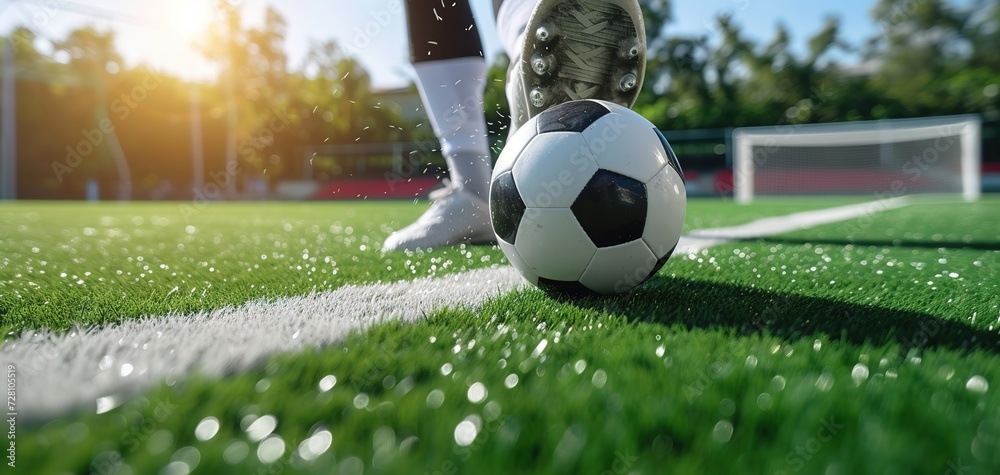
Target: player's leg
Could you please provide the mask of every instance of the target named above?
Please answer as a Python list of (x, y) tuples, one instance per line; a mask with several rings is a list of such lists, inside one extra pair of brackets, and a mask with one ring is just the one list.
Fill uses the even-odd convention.
[(412, 62), (417, 76), (417, 86), (432, 127), (441, 144), (441, 151), (447, 162), (450, 178), (449, 186), (434, 195), (435, 203), (417, 222), (390, 236), (382, 249), (391, 250), (436, 247), (466, 242), (491, 242), (495, 240), (490, 223), (487, 204), (491, 171), (491, 158), (483, 109), (483, 99), (486, 71), (479, 34), (467, 0), (441, 2), (437, 0), (406, 0), (406, 10)]
[(512, 61), (508, 72), (507, 93), (512, 115), (512, 130), (550, 106), (577, 99), (601, 99), (631, 107), (639, 95), (645, 70), (646, 39), (641, 8), (637, 0), (504, 0), (496, 4), (498, 34)]

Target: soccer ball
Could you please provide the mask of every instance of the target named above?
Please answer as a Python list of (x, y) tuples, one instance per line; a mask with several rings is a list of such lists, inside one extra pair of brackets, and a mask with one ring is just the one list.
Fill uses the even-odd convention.
[(653, 276), (667, 261), (679, 241), (686, 209), (686, 189), (681, 166), (662, 133), (642, 116), (617, 104), (595, 100), (582, 100), (559, 104), (535, 116), (513, 135), (501, 153), (493, 173), (490, 195), (491, 220), (500, 246), (510, 262), (529, 282), (551, 293), (573, 296), (623, 293), (632, 290)]

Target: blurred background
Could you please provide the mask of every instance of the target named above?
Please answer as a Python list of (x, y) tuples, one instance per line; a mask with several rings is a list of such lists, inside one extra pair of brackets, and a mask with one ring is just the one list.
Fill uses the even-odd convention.
[[(402, 0), (308, 2), (251, 0), (0, 0), (0, 32), (3, 36), (0, 105), (0, 198), (101, 200), (353, 199), (423, 196), (440, 181), (444, 165), (411, 79)], [(663, 130), (681, 159), (692, 195), (723, 196), (732, 193), (732, 128), (970, 114), (981, 116), (983, 189), (1000, 192), (1000, 0), (843, 0), (830, 5), (788, 0), (704, 0), (696, 2), (645, 0), (650, 53), (645, 88), (635, 108)], [(507, 130), (507, 107), (502, 84), (508, 62), (494, 34), (491, 0), (473, 0), (490, 69), (485, 105), (494, 151), (500, 153)]]

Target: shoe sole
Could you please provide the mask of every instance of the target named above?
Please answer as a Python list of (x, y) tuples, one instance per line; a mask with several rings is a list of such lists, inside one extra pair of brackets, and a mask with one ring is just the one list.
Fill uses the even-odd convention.
[(529, 118), (554, 105), (574, 100), (597, 99), (609, 101), (631, 108), (641, 90), (646, 62), (646, 39), (641, 10), (635, 0), (543, 0), (536, 6), (527, 25), (521, 59), (522, 81)]

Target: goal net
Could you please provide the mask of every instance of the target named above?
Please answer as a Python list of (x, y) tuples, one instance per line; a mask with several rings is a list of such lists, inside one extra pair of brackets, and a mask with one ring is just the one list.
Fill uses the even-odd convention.
[(734, 194), (738, 202), (750, 202), (755, 196), (877, 194), (880, 198), (922, 193), (960, 194), (968, 201), (978, 200), (981, 191), (980, 164), (981, 158), (980, 119), (975, 115), (826, 124), (740, 128), (733, 132), (734, 160)]

